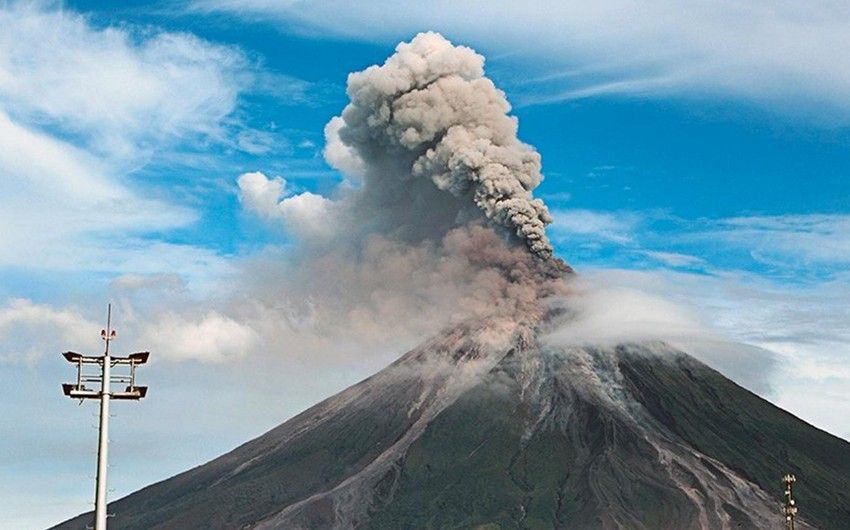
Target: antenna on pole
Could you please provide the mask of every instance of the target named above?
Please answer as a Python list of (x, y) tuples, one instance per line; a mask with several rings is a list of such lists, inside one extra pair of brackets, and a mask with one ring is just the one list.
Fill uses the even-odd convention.
[[(106, 530), (107, 508), (107, 480), (109, 404), (112, 399), (138, 400), (146, 396), (147, 386), (136, 386), (135, 375), (136, 366), (147, 363), (150, 352), (137, 352), (125, 357), (112, 357), (109, 350), (111, 341), (118, 335), (112, 327), (112, 309), (109, 303), (108, 308), (106, 329), (101, 330), (101, 337), (105, 343), (104, 355), (100, 356), (88, 356), (69, 351), (62, 354), (65, 359), (77, 367), (76, 383), (62, 383), (63, 393), (70, 398), (83, 400), (88, 399), (98, 399), (100, 403), (97, 472), (95, 498), (95, 530)], [(99, 373), (85, 373), (83, 367), (88, 365), (99, 365)], [(111, 383), (126, 385), (125, 390), (116, 392), (111, 391)], [(113, 367), (124, 368), (123, 373), (114, 376), (111, 372)], [(100, 390), (86, 387), (86, 383), (100, 384)]]
[(795, 475), (791, 474), (787, 474), (783, 476), (782, 481), (785, 487), (784, 493), (785, 501), (782, 511), (785, 517), (786, 527), (789, 530), (795, 530), (795, 520), (797, 512), (797, 508), (796, 503), (793, 497), (793, 485), (796, 481)]

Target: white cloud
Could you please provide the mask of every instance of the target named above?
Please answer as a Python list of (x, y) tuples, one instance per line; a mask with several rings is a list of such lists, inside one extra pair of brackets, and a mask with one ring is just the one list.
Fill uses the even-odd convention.
[(0, 265), (77, 270), (81, 260), (92, 264), (83, 251), (87, 247), (100, 246), (96, 236), (118, 231), (137, 233), (187, 225), (195, 220), (196, 214), (189, 209), (136, 195), (90, 154), (51, 136), (27, 129), (13, 122), (0, 110), (0, 135), (4, 140), (0, 145), (0, 244)]
[(342, 142), (339, 136), (339, 130), (345, 125), (344, 121), (341, 117), (337, 116), (331, 119), (324, 127), (325, 144), (323, 155), (328, 164), (341, 172), (351, 179), (358, 181), (362, 178), (365, 171), (365, 165), (362, 159), (355, 153), (351, 147)]
[[(619, 258), (633, 263), (641, 261), (643, 266), (696, 267), (707, 270), (740, 269), (762, 269), (763, 274), (779, 276), (797, 275), (834, 278), (842, 274), (850, 263), (850, 215), (817, 213), (803, 214), (741, 216), (722, 218), (687, 219), (674, 217), (662, 212), (644, 211), (614, 211), (563, 209), (554, 211), (555, 222), (550, 227), (551, 236), (569, 252), (578, 248), (600, 248), (605, 246)], [(574, 251), (572, 257), (580, 257)]]
[(270, 179), (260, 172), (251, 172), (240, 175), (237, 179), (240, 195), (240, 200), (245, 208), (263, 217), (270, 218), (275, 218), (280, 215), (279, 206), (279, 200), (284, 193), (284, 189), (286, 184), (283, 178), (277, 177)]
[(674, 302), (657, 293), (648, 292), (636, 286), (613, 282), (602, 273), (587, 277), (580, 276), (573, 282), (571, 296), (565, 301), (575, 313), (575, 318), (569, 325), (555, 333), (552, 339), (559, 342), (601, 344), (614, 344), (626, 341), (664, 340), (705, 334), (707, 328), (687, 305)]
[(281, 222), (287, 230), (297, 236), (308, 237), (327, 235), (333, 228), (333, 202), (325, 197), (309, 192), (305, 192), (287, 197), (286, 182), (281, 176), (270, 179), (260, 172), (241, 174), (237, 179), (240, 200), (246, 209), (268, 220)]
[[(176, 279), (161, 276), (145, 277), (132, 275), (120, 279), (122, 296), (114, 305), (113, 324), (117, 323), (122, 347), (142, 347), (156, 353), (157, 360), (168, 361), (194, 360), (211, 363), (217, 363), (239, 359), (251, 353), (258, 344), (258, 336), (250, 324), (237, 320), (218, 311), (198, 308), (179, 290), (172, 289)], [(88, 318), (74, 307), (59, 307), (49, 304), (41, 304), (25, 299), (12, 299), (0, 308), (0, 363), (31, 364), (44, 357), (70, 350), (97, 355), (102, 347), (98, 332), (104, 325)], [(158, 295), (155, 303), (149, 306), (143, 305), (139, 290), (167, 288), (170, 292)], [(170, 304), (178, 308), (162, 309)]]
[(130, 273), (121, 275), (110, 282), (110, 287), (122, 292), (134, 292), (148, 290), (158, 291), (177, 292), (185, 290), (186, 284), (185, 279), (181, 276), (175, 273), (159, 273), (146, 275)]
[(393, 41), (427, 28), (439, 31), (455, 40), (466, 41), (491, 54), (501, 54), (541, 74), (531, 83), (527, 102), (553, 101), (609, 94), (647, 95), (672, 94), (702, 95), (712, 93), (759, 102), (783, 112), (803, 112), (807, 106), (829, 106), (839, 111), (831, 116), (844, 121), (850, 116), (850, 65), (842, 54), (850, 45), (850, 10), (842, 2), (824, 1), (801, 3), (758, 0), (742, 3), (677, 2), (669, 0), (636, 3), (620, 0), (574, 3), (539, 0), (531, 2), (488, 1), (456, 2), (441, 0), (426, 3), (406, 2), (403, 6), (387, 0), (302, 2), (271, 2), (264, 0), (195, 0), (194, 8), (204, 11), (225, 10), (245, 17), (266, 18), (305, 32), (321, 31), (366, 40)]
[(628, 342), (664, 341), (693, 355), (750, 389), (765, 395), (771, 395), (773, 379), (777, 371), (777, 354), (756, 345), (747, 343), (723, 324), (724, 313), (718, 310), (711, 298), (713, 290), (723, 289), (723, 282), (713, 278), (703, 279), (698, 276), (660, 271), (643, 272), (609, 269), (597, 269), (584, 272), (574, 280), (570, 294), (563, 302), (573, 317), (566, 324), (551, 334), (546, 340), (558, 344), (574, 344), (611, 345)]
[[(778, 404), (813, 423), (839, 435), (850, 437), (850, 409), (840, 404), (850, 402), (850, 373), (846, 368), (850, 353), (850, 276), (845, 272), (850, 261), (850, 221), (847, 215), (825, 214), (754, 216), (688, 220), (650, 212), (584, 212), (568, 215), (558, 241), (565, 245), (598, 241), (609, 244), (602, 251), (614, 254), (605, 261), (651, 269), (647, 271), (592, 269), (586, 264), (577, 269), (591, 288), (573, 303), (583, 317), (561, 335), (564, 340), (661, 338), (684, 348), (751, 389), (764, 393), (772, 385)], [(699, 268), (699, 274), (672, 271), (665, 268)]]
[[(125, 291), (113, 306), (113, 323), (119, 331), (121, 349), (140, 348), (155, 352), (157, 361), (177, 361), (194, 360), (209, 363), (217, 363), (236, 360), (254, 352), (260, 340), (249, 322), (244, 322), (213, 309), (203, 309), (178, 292), (171, 292), (157, 298), (156, 303), (146, 307), (139, 296), (139, 288), (162, 288), (154, 280), (164, 280), (159, 276), (141, 286), (138, 278), (126, 279), (132, 288)], [(0, 363), (31, 364), (46, 356), (52, 356), (69, 349), (89, 354), (99, 354), (103, 347), (97, 332), (104, 327), (102, 322), (96, 322), (88, 318), (76, 308), (37, 303), (27, 299), (12, 299), (0, 308)]]
[(188, 316), (171, 312), (164, 314), (156, 323), (146, 326), (140, 333), (140, 343), (145, 344), (153, 351), (161, 352), (163, 358), (171, 361), (180, 360), (195, 360), (214, 363), (234, 360), (248, 355), (258, 343), (258, 338), (252, 327), (214, 311), (209, 311), (202, 315)]
[(663, 341), (696, 357), (742, 385), (764, 396), (770, 396), (773, 392), (777, 366), (777, 354), (764, 348), (744, 343), (718, 329), (711, 321), (711, 314), (703, 314), (695, 304), (671, 299), (660, 293), (625, 282), (610, 271), (597, 271), (589, 277), (580, 278), (578, 289), (564, 302), (574, 318), (545, 338), (548, 343), (566, 345), (613, 345), (632, 342), (641, 343)]
[(38, 304), (26, 299), (13, 299), (8, 301), (4, 307), (0, 307), (0, 362), (15, 363), (32, 363), (46, 354), (55, 354), (72, 349), (79, 351), (96, 344), (92, 339), (96, 337), (98, 325), (88, 320), (73, 308), (57, 309), (47, 304)]
[(698, 236), (722, 241), (728, 244), (749, 248), (754, 258), (772, 263), (779, 262), (794, 266), (813, 264), (850, 264), (850, 215), (836, 214), (810, 214), (806, 215), (751, 216), (722, 219), (706, 227)]
[(0, 83), (0, 104), (19, 122), (46, 124), (85, 139), (84, 143), (98, 153), (122, 159), (158, 144), (196, 134), (216, 135), (223, 119), (235, 109), (241, 86), (249, 83), (246, 58), (238, 50), (208, 43), (188, 34), (110, 27), (98, 30), (83, 16), (68, 10), (49, 10), (38, 4), (12, 3), (0, 11)]
[(643, 254), (665, 265), (672, 267), (691, 267), (705, 264), (705, 260), (699, 257), (682, 253), (655, 251), (643, 251)]
[(14, 2), (0, 5), (0, 145), (0, 266), (36, 270), (132, 272), (136, 273), (167, 272), (164, 264), (177, 255), (188, 261), (192, 273), (210, 264), (216, 270), (203, 273), (209, 276), (226, 268), (221, 259), (209, 250), (147, 238), (145, 234), (189, 227), (198, 219), (198, 212), (169, 198), (170, 189), (156, 189), (128, 175), (146, 165), (154, 154), (168, 159), (197, 141), (208, 140), (254, 152), (267, 148), (268, 138), (238, 124), (234, 116), (240, 97), (255, 81), (248, 59), (237, 49), (209, 43), (189, 34), (126, 26), (100, 28), (86, 17), (53, 4)]
[(633, 233), (640, 219), (638, 215), (627, 212), (608, 212), (577, 209), (557, 210), (553, 212), (554, 222), (550, 225), (549, 230), (554, 241), (563, 242), (579, 239), (590, 239), (595, 242), (604, 241), (622, 245), (630, 243), (633, 239)]

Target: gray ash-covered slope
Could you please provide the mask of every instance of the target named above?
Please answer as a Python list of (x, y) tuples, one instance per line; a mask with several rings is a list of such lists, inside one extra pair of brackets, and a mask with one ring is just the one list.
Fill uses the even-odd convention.
[[(452, 528), (621, 528), (625, 529), (774, 528), (781, 526), (779, 478), (786, 472), (796, 472), (803, 528), (846, 529), (850, 521), (850, 444), (811, 426), (745, 390), (689, 356), (659, 343), (600, 348), (523, 344), (520, 340), (499, 353), (485, 353), (474, 329), (459, 328), (412, 351), (378, 374), (319, 404), (264, 435), (207, 464), (141, 490), (110, 505), (112, 529), (277, 528), (287, 529), (362, 528), (389, 529)], [(81, 516), (55, 528), (84, 529), (91, 516)]]

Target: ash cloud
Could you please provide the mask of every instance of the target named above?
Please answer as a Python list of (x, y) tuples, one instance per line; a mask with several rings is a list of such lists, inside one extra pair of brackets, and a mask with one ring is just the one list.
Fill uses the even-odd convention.
[(552, 256), (552, 247), (545, 233), (545, 226), (553, 221), (543, 201), (532, 197), (532, 192), (542, 180), (540, 154), (517, 138), (518, 120), (508, 114), (511, 108), (503, 93), (484, 74), (484, 58), (467, 47), (455, 46), (437, 33), (418, 34), (411, 42), (399, 44), (395, 53), (382, 66), (373, 66), (349, 76), (347, 91), (351, 101), (341, 115), (343, 123), (336, 131), (341, 141), (363, 162), (362, 185), (352, 204), (354, 217), (369, 217), (374, 226), (392, 230), (410, 242), (447, 232), (450, 227), (476, 219), (503, 230), (524, 243), (532, 253), (545, 260)]
[(553, 260), (544, 261), (534, 258), (523, 246), (506, 244), (503, 238), (486, 226), (476, 223), (452, 229), (440, 239), (411, 244), (390, 237), (373, 235), (362, 241), (302, 247), (294, 253), (269, 255), (252, 263), (244, 276), (252, 280), (246, 292), (262, 313), (276, 313), (278, 326), (288, 328), (288, 332), (313, 334), (328, 340), (355, 340), (367, 347), (408, 347), (447, 326), (471, 320), (487, 320), (507, 334), (527, 334), (545, 315), (546, 308), (540, 301), (561, 291), (564, 266)]
[(539, 153), (516, 138), (518, 124), (505, 97), (484, 74), (484, 58), (465, 46), (456, 46), (438, 34), (428, 32), (398, 46), (385, 63), (349, 75), (347, 92), (351, 102), (326, 127), (325, 157), (347, 177), (331, 199), (309, 201), (314, 208), (296, 208), (309, 193), (288, 195), (285, 180), (249, 172), (238, 179), (242, 204), (264, 219), (282, 222), (297, 242), (294, 247), (255, 260), (248, 268), (247, 292), (264, 307), (289, 317), (280, 319), (281, 325), (306, 329), (325, 337), (347, 333), (381, 345), (394, 339), (418, 340), (446, 326), (470, 319), (489, 319), (506, 334), (529, 333), (546, 310), (540, 301), (563, 290), (563, 279), (571, 269), (554, 256), (544, 229), (552, 220), (544, 203), (531, 194), (542, 179)]

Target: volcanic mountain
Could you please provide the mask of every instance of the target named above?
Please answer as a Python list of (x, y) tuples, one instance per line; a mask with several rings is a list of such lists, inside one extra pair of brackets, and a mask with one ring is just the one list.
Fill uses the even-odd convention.
[[(554, 220), (544, 202), (532, 194), (542, 180), (540, 154), (518, 137), (518, 122), (504, 93), (484, 74), (484, 56), (428, 31), (398, 45), (387, 61), (348, 76), (348, 105), (326, 126), (328, 162), (351, 176), (333, 200), (306, 193), (288, 197), (282, 179), (251, 173), (239, 177), (240, 202), (263, 217), (283, 222), (297, 237), (299, 251), (279, 265), (279, 275), (260, 274), (251, 297), (285, 328), (288, 313), (309, 314), (311, 325), (321, 331), (383, 327), (406, 321), (428, 322), (427, 333), (446, 330), (373, 376), (306, 411), (264, 435), (211, 462), (112, 503), (110, 527), (120, 529), (375, 529), (476, 528), (482, 530), (525, 528), (677, 529), (776, 528), (782, 525), (780, 477), (790, 471), (798, 476), (801, 528), (847, 529), (850, 521), (850, 444), (804, 423), (740, 387), (693, 358), (662, 343), (597, 346), (559, 341), (557, 331), (581, 311), (555, 302), (580, 297), (544, 228)], [(82, 530), (92, 518), (86, 514), (55, 528)], [(297, 300), (310, 301), (300, 312)]]
[[(796, 473), (801, 528), (846, 529), (850, 520), (850, 443), (815, 428), (744, 389), (692, 357), (661, 342), (598, 347), (550, 344), (544, 339), (513, 338), (507, 346), (487, 347), (488, 326), (468, 324), (454, 328), (413, 350), (377, 374), (320, 403), (260, 437), (204, 465), (138, 491), (109, 505), (111, 529), (315, 529), (338, 528), (409, 529), (431, 528), (528, 529), (560, 528), (651, 529), (780, 528), (781, 477), (786, 472)], [(89, 513), (56, 526), (58, 530), (83, 529), (92, 521)]]

